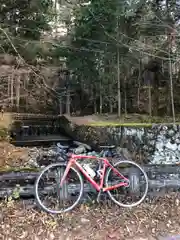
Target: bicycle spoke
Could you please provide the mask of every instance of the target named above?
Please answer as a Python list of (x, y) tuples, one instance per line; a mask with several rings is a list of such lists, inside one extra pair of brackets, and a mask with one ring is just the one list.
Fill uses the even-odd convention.
[[(144, 199), (147, 193), (148, 187), (148, 181), (146, 173), (143, 170), (139, 165), (133, 162), (126, 160), (122, 161), (121, 161), (115, 165), (115, 169), (121, 173), (121, 176), (122, 174), (126, 180), (127, 178), (129, 182), (128, 186), (121, 186), (113, 190), (108, 191), (108, 193), (111, 199), (117, 204), (124, 207), (130, 207), (135, 206), (141, 203)], [(111, 169), (107, 172), (106, 181), (105, 179), (106, 185), (106, 187), (112, 187), (121, 183), (126, 182), (123, 178), (117, 175), (116, 172)]]
[[(74, 168), (70, 169), (69, 173), (62, 186), (60, 186), (61, 179), (64, 173), (65, 169), (65, 167), (63, 167), (59, 164), (53, 164), (49, 166), (44, 170), (43, 170), (38, 179), (35, 186), (36, 198), (40, 206), (46, 211), (52, 213), (56, 213), (65, 212), (71, 210), (79, 201), (82, 195), (83, 188), (83, 184), (81, 176)], [(79, 179), (80, 184), (75, 185), (75, 181), (77, 184)]]

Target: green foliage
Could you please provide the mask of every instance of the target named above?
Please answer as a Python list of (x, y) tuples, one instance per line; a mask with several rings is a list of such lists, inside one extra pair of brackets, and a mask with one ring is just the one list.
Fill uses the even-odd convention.
[[(0, 7), (0, 20), (1, 24), (0, 26), (7, 34), (15, 46), (18, 52), (26, 59), (30, 60), (36, 57), (40, 57), (41, 53), (41, 47), (33, 42), (31, 44), (30, 40), (39, 40), (43, 31), (50, 31), (49, 23), (51, 16), (50, 12), (53, 3), (52, 0), (37, 0), (39, 1), (33, 0), (2, 0)], [(1, 29), (0, 34), (0, 38), (1, 50), (2, 52), (16, 54), (12, 45), (7, 38), (7, 37)]]
[(15, 200), (19, 199), (20, 197), (20, 185), (17, 184), (15, 188), (13, 190), (11, 194), (7, 197), (5, 202), (7, 207), (11, 208), (12, 207), (14, 206)]
[[(72, 0), (68, 1), (62, 0), (57, 1), (47, 0), (2, 0), (0, 8), (1, 13), (0, 17), (1, 27), (9, 37), (9, 40), (2, 30), (0, 34), (0, 53), (10, 53), (17, 56), (17, 53), (12, 46), (12, 42), (17, 50), (26, 61), (34, 64), (40, 59), (44, 63), (58, 66), (62, 66), (61, 60), (65, 61), (65, 65), (71, 71), (71, 87), (74, 92), (78, 89), (83, 94), (79, 94), (80, 102), (84, 102), (84, 96), (88, 97), (88, 104), (84, 104), (95, 113), (109, 112), (117, 113), (117, 110), (121, 109), (123, 114), (129, 111), (146, 113), (149, 111), (150, 115), (157, 115), (159, 110), (170, 115), (172, 103), (169, 98), (170, 92), (164, 94), (165, 90), (170, 89), (169, 76), (169, 59), (172, 59), (173, 69), (173, 81), (176, 85), (174, 92), (175, 105), (180, 109), (178, 94), (179, 71), (175, 64), (179, 54), (179, 37), (176, 36), (176, 49), (170, 54), (169, 49), (171, 42), (169, 37), (173, 32), (177, 35), (174, 29), (179, 30), (179, 7), (176, 1), (126, 0), (98, 0), (84, 1)], [(158, 95), (158, 91), (152, 91), (151, 102), (148, 94), (148, 90), (143, 89), (143, 85), (147, 84), (145, 74), (149, 64), (146, 64), (153, 60), (158, 60), (158, 64), (163, 71), (156, 73), (150, 78), (154, 78), (147, 82), (152, 85), (152, 89), (158, 89), (163, 86), (163, 98), (159, 95), (159, 104), (157, 103)], [(67, 36), (48, 36), (44, 37), (43, 33), (50, 31), (50, 22), (55, 25), (53, 30), (57, 30), (59, 24), (64, 24), (67, 29)], [(60, 3), (60, 8), (56, 8), (57, 3)], [(154, 110), (150, 113), (149, 105)], [(145, 106), (141, 109), (140, 102)], [(72, 98), (72, 105), (75, 101)], [(60, 89), (59, 85), (56, 89)], [(77, 95), (73, 93), (72, 96)]]
[[(70, 69), (76, 76), (81, 85), (85, 86), (88, 92), (92, 91), (92, 84), (94, 93), (98, 98), (101, 90), (103, 96), (104, 100), (108, 102), (107, 94), (109, 95), (109, 84), (111, 84), (111, 89), (116, 89), (116, 78), (117, 74), (115, 69), (117, 62), (117, 48), (121, 54), (121, 58), (125, 59), (125, 56), (129, 54), (129, 45), (132, 37), (137, 34), (138, 30), (135, 24), (138, 18), (138, 16), (131, 14), (128, 15), (129, 7), (128, 1), (124, 0), (120, 2), (119, 0), (112, 1), (108, 0), (93, 0), (89, 5), (78, 8), (74, 11), (75, 20), (70, 34), (71, 38), (71, 46), (73, 47), (66, 52), (67, 64)], [(132, 9), (133, 13), (138, 9), (142, 8), (143, 1), (136, 1), (136, 3)], [(134, 56), (134, 53), (129, 55), (133, 60)], [(125, 69), (126, 67), (125, 63), (120, 65)], [(104, 87), (100, 90), (100, 84)], [(113, 99), (113, 96), (109, 96)], [(126, 34), (128, 38), (127, 40)], [(122, 75), (122, 68), (121, 73)]]
[(20, 37), (28, 39), (39, 39), (42, 30), (48, 30), (49, 28), (48, 24), (47, 24), (49, 9), (52, 5), (52, 1), (50, 0), (41, 0), (37, 1), (33, 0), (27, 1), (29, 0), (2, 0), (1, 3), (0, 10), (1, 14), (0, 17), (0, 21), (2, 24), (2, 26), (6, 27), (11, 32), (13, 36)]
[[(70, 47), (63, 53), (67, 60), (67, 66), (74, 73), (73, 84), (76, 80), (82, 88), (88, 93), (92, 102), (98, 104), (103, 101), (102, 105), (103, 111), (108, 112), (107, 108), (111, 105), (117, 113), (118, 98), (117, 89), (118, 74), (120, 77), (121, 104), (127, 107), (128, 103), (126, 102), (125, 97), (133, 96), (133, 102), (137, 93), (144, 84), (146, 80), (143, 75), (143, 70), (147, 67), (147, 63), (153, 60), (158, 60), (160, 65), (166, 66), (168, 72), (169, 49), (169, 40), (166, 35), (173, 30), (174, 25), (178, 19), (177, 13), (179, 8), (173, 1), (158, 1), (140, 0), (132, 1), (128, 0), (118, 1), (92, 0), (88, 5), (76, 7), (74, 11), (74, 19), (73, 24), (70, 24), (69, 29)], [(160, 109), (155, 98), (155, 93), (152, 93), (152, 109)], [(161, 77), (157, 75), (151, 83), (156, 89), (157, 79)], [(134, 111), (138, 111), (139, 107), (137, 103)], [(146, 106), (143, 111), (148, 111)], [(169, 83), (165, 83), (167, 88)], [(123, 113), (125, 111), (121, 105)], [(167, 78), (164, 74), (163, 79)], [(118, 52), (120, 57), (118, 58)]]
[(20, 185), (16, 185), (16, 186), (13, 191), (12, 194), (12, 198), (14, 199), (18, 199), (20, 196)]
[(8, 129), (1, 127), (0, 128), (0, 141), (7, 140), (9, 139), (9, 134)]

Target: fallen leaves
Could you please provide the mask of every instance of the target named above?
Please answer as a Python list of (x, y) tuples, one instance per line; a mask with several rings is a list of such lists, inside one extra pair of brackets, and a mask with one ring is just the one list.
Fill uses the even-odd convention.
[(4, 141), (0, 141), (0, 170), (1, 168), (12, 167), (18, 167), (26, 164), (28, 159), (28, 149), (26, 148), (16, 147), (9, 143)]
[(123, 209), (116, 206), (107, 207), (107, 204), (99, 205), (95, 204), (86, 208), (85, 206), (77, 208), (72, 212), (57, 216), (49, 215), (43, 212), (38, 211), (33, 208), (29, 209), (24, 202), (13, 202), (13, 205), (9, 206), (6, 202), (1, 203), (0, 207), (1, 209), (0, 219), (1, 223), (0, 228), (0, 239), (4, 240), (9, 239), (46, 240), (44, 239), (53, 240), (101, 240), (153, 240), (158, 239), (159, 236), (175, 235), (179, 233), (180, 225), (180, 209), (176, 199), (179, 199), (180, 195), (174, 195), (172, 194), (154, 201), (150, 204), (145, 203), (133, 209)]

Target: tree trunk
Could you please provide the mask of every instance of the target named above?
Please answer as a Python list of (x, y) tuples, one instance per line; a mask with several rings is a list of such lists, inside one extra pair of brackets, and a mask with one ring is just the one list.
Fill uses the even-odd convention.
[[(120, 119), (121, 115), (121, 86), (120, 71), (120, 50), (118, 45), (117, 47), (117, 85), (118, 93), (117, 91), (118, 95), (118, 116)], [(117, 17), (117, 41), (119, 38), (119, 17)]]
[(61, 116), (63, 114), (63, 110), (62, 97), (60, 97), (59, 100), (59, 115)]
[(12, 73), (11, 78), (11, 104), (13, 108), (14, 102), (14, 73)]
[(172, 71), (172, 67), (171, 54), (171, 47), (169, 47), (169, 70), (170, 86), (170, 91), (171, 107), (173, 120), (174, 124), (176, 120), (175, 119), (175, 113), (174, 100), (173, 85)]
[(172, 68), (172, 61), (171, 56), (173, 43), (175, 43), (175, 34), (174, 27), (175, 29), (174, 23), (174, 19), (172, 19), (171, 13), (171, 9), (169, 5), (170, 0), (166, 0), (165, 2), (166, 6), (166, 20), (170, 27), (167, 28), (167, 36), (168, 42), (169, 64), (169, 88), (170, 86), (169, 93), (169, 97), (171, 108), (172, 115), (173, 119), (173, 122), (175, 122), (175, 115), (174, 100), (173, 85)]
[(109, 83), (109, 110), (111, 115), (113, 112), (113, 103), (112, 98), (113, 94), (112, 87), (111, 83)]
[(138, 110), (140, 107), (140, 94), (141, 84), (140, 80), (141, 74), (141, 60), (139, 60), (139, 69), (138, 82), (137, 98), (137, 102)]
[(154, 77), (153, 90), (154, 90), (153, 93), (152, 105), (153, 107), (153, 114), (154, 116), (158, 116), (159, 108), (159, 71), (154, 73)]
[(149, 106), (148, 105), (149, 112), (149, 116), (151, 119), (152, 115), (152, 90), (151, 92), (152, 88), (150, 83), (149, 82), (148, 88), (148, 92)]
[(127, 86), (126, 88), (127, 84), (127, 80), (125, 75), (124, 80), (124, 84), (125, 82), (124, 86), (125, 84), (124, 97), (124, 104), (125, 118), (127, 115)]
[[(24, 88), (28, 93), (29, 96), (29, 89), (28, 91), (29, 88), (30, 74), (29, 72), (26, 76), (25, 74)], [(26, 107), (25, 107), (27, 112), (28, 109), (28, 104), (29, 104), (28, 100), (29, 102), (28, 97), (26, 97), (25, 100)]]
[(94, 102), (93, 100), (94, 113), (97, 114), (97, 103), (96, 99), (97, 99), (96, 93), (96, 89), (94, 86), (93, 92)]
[(170, 116), (171, 114), (171, 102), (170, 97), (169, 84), (167, 83), (166, 89), (166, 93), (167, 99), (166, 97), (167, 101), (167, 108), (166, 106), (167, 115)]
[(70, 115), (70, 91), (68, 86), (67, 91), (66, 95), (67, 93), (66, 98), (66, 114), (69, 115)]
[(102, 113), (103, 103), (102, 90), (102, 84), (100, 80), (100, 94), (99, 98), (100, 102), (99, 109), (101, 115)]
[(110, 114), (113, 114), (113, 106), (112, 101), (110, 101), (109, 106), (110, 110)]
[(120, 73), (120, 56), (119, 47), (117, 47), (117, 81), (118, 97), (118, 116), (120, 119), (121, 115), (121, 88)]
[(9, 75), (8, 78), (8, 99), (11, 95), (11, 75)]
[(20, 83), (21, 77), (19, 74), (16, 81), (16, 106), (17, 112), (19, 112), (19, 108), (20, 98)]

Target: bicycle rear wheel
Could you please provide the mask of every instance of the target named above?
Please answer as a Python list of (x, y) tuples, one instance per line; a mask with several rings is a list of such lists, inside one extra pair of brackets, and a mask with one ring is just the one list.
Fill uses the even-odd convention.
[[(35, 196), (38, 206), (48, 213), (55, 214), (64, 213), (72, 210), (79, 202), (82, 196), (83, 192), (83, 180), (81, 174), (74, 168), (70, 168), (69, 172), (65, 181), (62, 187), (60, 187), (60, 182), (65, 170), (66, 165), (59, 163), (49, 164), (45, 169), (43, 169), (40, 173), (35, 183)], [(65, 207), (61, 206), (65, 204)]]
[[(148, 179), (147, 175), (143, 169), (136, 163), (132, 161), (128, 160), (124, 160), (116, 163), (114, 166), (121, 174), (129, 180), (129, 185), (125, 187), (120, 187), (113, 190), (107, 191), (108, 194), (111, 200), (116, 204), (123, 207), (133, 207), (139, 205), (145, 198), (147, 194), (148, 190)], [(108, 187), (115, 185), (123, 181), (123, 178), (118, 177), (110, 167), (107, 171), (105, 179), (105, 186)], [(134, 202), (130, 202), (130, 197), (132, 197)], [(127, 197), (127, 199), (123, 198)]]

